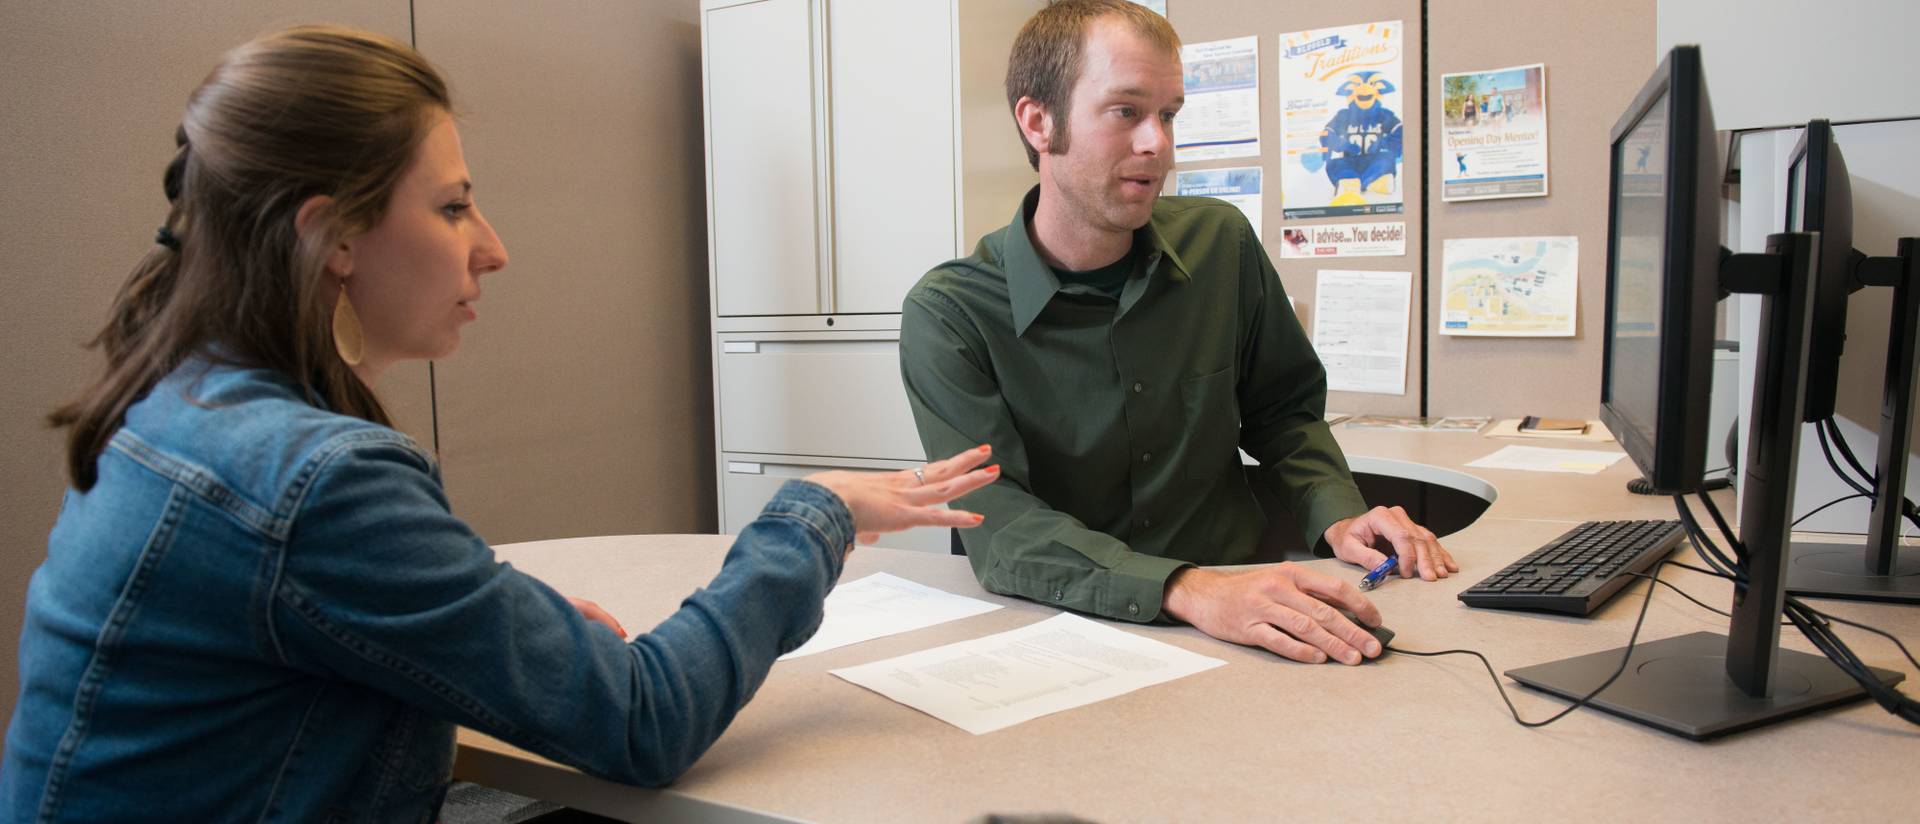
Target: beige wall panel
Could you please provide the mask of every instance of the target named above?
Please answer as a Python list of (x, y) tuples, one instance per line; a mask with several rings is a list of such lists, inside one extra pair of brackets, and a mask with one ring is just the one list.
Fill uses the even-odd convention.
[[(17, 689), (15, 654), (27, 581), (42, 559), (66, 480), (62, 438), (42, 425), (44, 415), (97, 376), (101, 359), (83, 346), (103, 324), (111, 299), (134, 264), (147, 252), (167, 206), (160, 185), (162, 170), (174, 153), (173, 134), (187, 97), (225, 51), (258, 34), (293, 23), (325, 21), (366, 27), (404, 40), (409, 34), (406, 0), (281, 0), (245, 2), (188, 0), (163, 4), (100, 2), (8, 2), (0, 12), (0, 148), (7, 161), (0, 195), (0, 353), (0, 530), (0, 717), (10, 717)], [(424, 366), (416, 366), (390, 380), (383, 393), (415, 433), (431, 429)]]
[[(1168, 7), (1169, 18), (1186, 44), (1257, 35), (1258, 39), (1261, 158), (1264, 192), (1262, 238), (1289, 295), (1297, 301), (1299, 317), (1311, 337), (1316, 277), (1320, 269), (1413, 272), (1405, 395), (1329, 392), (1327, 409), (1350, 413), (1415, 414), (1419, 409), (1419, 310), (1423, 285), (1418, 265), (1420, 244), (1424, 242), (1420, 200), (1425, 178), (1418, 145), (1426, 126), (1418, 95), (1420, 60), (1420, 4), (1411, 0), (1366, 0), (1337, 7), (1258, 0), (1173, 0)], [(1278, 35), (1295, 31), (1394, 20), (1404, 21), (1406, 49), (1402, 65), (1403, 85), (1391, 103), (1405, 124), (1402, 186), (1405, 204), (1404, 214), (1305, 220), (1284, 224), (1280, 177), (1283, 163), (1278, 99)], [(1281, 260), (1280, 252), (1282, 226), (1336, 223), (1350, 221), (1407, 223), (1407, 254), (1403, 257), (1355, 257), (1318, 260)], [(1251, 158), (1180, 163), (1179, 169), (1219, 168), (1252, 165)]]
[(1469, 338), (1438, 335), (1438, 300), (1429, 310), (1429, 410), (1434, 415), (1597, 417), (1603, 340), (1610, 128), (1656, 66), (1653, 0), (1584, 4), (1518, 4), (1496, 0), (1435, 0), (1430, 9), (1430, 99), (1440, 98), (1442, 74), (1545, 63), (1549, 120), (1549, 197), (1444, 203), (1434, 194), (1429, 223), (1430, 288), (1440, 290), (1444, 239), (1465, 237), (1569, 235), (1579, 237), (1579, 300), (1574, 338)]
[(441, 457), (453, 509), (492, 543), (609, 533), (713, 531), (716, 517), (706, 275), (697, 0), (617, 3), (416, 2), (418, 44), (451, 78), (477, 198), (511, 253), (507, 270), (484, 278), (479, 322), (467, 328), (461, 352), (436, 364)]

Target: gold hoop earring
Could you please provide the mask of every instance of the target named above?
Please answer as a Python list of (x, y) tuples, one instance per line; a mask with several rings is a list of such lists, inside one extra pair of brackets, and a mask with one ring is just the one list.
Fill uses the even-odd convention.
[(332, 333), (335, 349), (341, 360), (350, 366), (357, 366), (362, 362), (364, 354), (364, 337), (362, 325), (350, 301), (342, 284), (332, 315)]

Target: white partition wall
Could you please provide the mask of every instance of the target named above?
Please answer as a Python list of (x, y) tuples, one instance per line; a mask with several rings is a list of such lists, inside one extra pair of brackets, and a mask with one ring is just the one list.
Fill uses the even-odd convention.
[[(1920, 119), (1837, 126), (1834, 138), (1847, 162), (1852, 185), (1854, 225), (1853, 247), (1866, 255), (1893, 255), (1897, 237), (1920, 236), (1920, 169), (1909, 160), (1915, 147), (1920, 147)], [(1849, 296), (1845, 348), (1840, 361), (1836, 418), (1853, 452), (1870, 464), (1876, 451), (1891, 303), (1890, 289), (1870, 286)], [(1802, 129), (1747, 133), (1740, 138), (1740, 197), (1728, 230), (1728, 246), (1736, 251), (1762, 251), (1767, 234), (1783, 231), (1788, 160)], [(1796, 517), (1852, 491), (1832, 473), (1810, 424), (1802, 433), (1795, 494)], [(1758, 298), (1740, 295), (1741, 388), (1739, 414), (1741, 444), (1745, 441), (1758, 332)], [(1800, 527), (1814, 532), (1866, 533), (1870, 501), (1860, 498), (1835, 505), (1807, 519)], [(1910, 454), (1906, 497), (1920, 500), (1920, 458)], [(1902, 534), (1914, 535), (1917, 531), (1907, 523)]]
[(1920, 56), (1920, 2), (1900, 0), (1658, 0), (1656, 54), (1663, 54), (1677, 43), (1700, 44), (1717, 127), (1726, 130), (1785, 127), (1819, 117), (1841, 122), (1920, 116)]

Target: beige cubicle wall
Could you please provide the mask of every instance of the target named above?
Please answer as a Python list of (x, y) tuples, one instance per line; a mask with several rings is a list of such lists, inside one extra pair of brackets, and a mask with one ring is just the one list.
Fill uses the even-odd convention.
[[(300, 22), (326, 20), (372, 29), (403, 40), (410, 34), (405, 0), (193, 0), (164, 4), (93, 2), (8, 3), (0, 17), (0, 149), (8, 159), (0, 202), (0, 353), (5, 390), (0, 396), (0, 562), (0, 718), (10, 717), (17, 690), (15, 651), (28, 579), (42, 559), (65, 484), (64, 438), (44, 425), (44, 415), (85, 387), (102, 368), (100, 355), (83, 347), (104, 323), (113, 297), (133, 266), (148, 252), (168, 207), (161, 189), (162, 170), (175, 153), (173, 134), (188, 95), (225, 51), (264, 31)], [(426, 365), (398, 368), (381, 389), (403, 427), (418, 438), (432, 432)]]
[(697, 0), (634, 3), (560, 2), (529, 5), (508, 0), (416, 0), (418, 46), (448, 73), (464, 115), (462, 133), (480, 204), (510, 250), (509, 269), (484, 279), (479, 323), (469, 328), (459, 355), (436, 365), (440, 449), (453, 508), (492, 543), (566, 535), (713, 530), (716, 526), (709, 362)]
[[(15, 650), (28, 578), (42, 560), (65, 482), (62, 438), (42, 424), (45, 414), (96, 375), (101, 359), (83, 345), (103, 324), (110, 301), (134, 263), (148, 251), (166, 208), (160, 183), (184, 100), (225, 51), (258, 34), (300, 22), (338, 22), (417, 41), (426, 55), (447, 71), (465, 116), (462, 132), (483, 205), (513, 254), (510, 269), (486, 279), (481, 322), (468, 328), (460, 355), (435, 366), (445, 475), (455, 509), (494, 542), (590, 533), (711, 531), (715, 524), (705, 321), (703, 219), (695, 0), (527, 5), (439, 0), (195, 0), (158, 4), (91, 1), (6, 4), (0, 18), (0, 142), (8, 161), (0, 196), (0, 380), (0, 639), (0, 718), (10, 717), (17, 688)], [(433, 389), (426, 364), (393, 369), (378, 388), (403, 429), (425, 445), (434, 443)]]
[[(1426, 180), (1418, 145), (1427, 128), (1419, 94), (1422, 4), (1416, 0), (1365, 0), (1329, 6), (1261, 0), (1174, 0), (1168, 4), (1167, 17), (1187, 44), (1255, 35), (1258, 39), (1262, 187), (1264, 192), (1262, 238), (1289, 295), (1297, 301), (1298, 315), (1311, 335), (1317, 272), (1322, 269), (1413, 272), (1405, 391), (1402, 395), (1331, 392), (1326, 402), (1329, 410), (1379, 414), (1416, 414), (1420, 407), (1419, 371), (1424, 348), (1419, 339), (1419, 310), (1425, 285), (1420, 271), (1419, 250), (1426, 231), (1421, 199)], [(1402, 118), (1405, 135), (1402, 184), (1405, 207), (1403, 214), (1284, 222), (1280, 183), (1283, 160), (1278, 103), (1278, 37), (1291, 31), (1398, 20), (1404, 24), (1403, 86), (1386, 100)], [(1402, 257), (1349, 257), (1315, 260), (1282, 260), (1280, 252), (1281, 228), (1352, 221), (1407, 223), (1406, 255)], [(1253, 165), (1252, 158), (1179, 163), (1179, 170)]]
[[(1598, 409), (1604, 315), (1609, 130), (1656, 65), (1653, 0), (1567, 4), (1518, 4), (1493, 0), (1435, 0), (1429, 8), (1429, 98), (1439, 99), (1442, 75), (1544, 62), (1549, 116), (1549, 196), (1449, 203), (1440, 200), (1437, 175), (1425, 225), (1430, 287), (1437, 296), (1428, 310), (1429, 414), (1594, 418)], [(1573, 338), (1474, 338), (1439, 335), (1439, 298), (1445, 239), (1508, 236), (1578, 236), (1579, 301)]]

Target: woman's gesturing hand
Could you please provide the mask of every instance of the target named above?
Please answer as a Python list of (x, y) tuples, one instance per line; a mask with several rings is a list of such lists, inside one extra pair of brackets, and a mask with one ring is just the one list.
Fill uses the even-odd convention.
[(858, 543), (871, 543), (879, 534), (923, 526), (973, 527), (981, 523), (984, 517), (970, 512), (945, 508), (942, 504), (992, 483), (1000, 477), (998, 465), (975, 469), (991, 456), (990, 446), (982, 445), (917, 469), (883, 472), (828, 471), (808, 476), (804, 479), (828, 488), (842, 500), (853, 515)]

